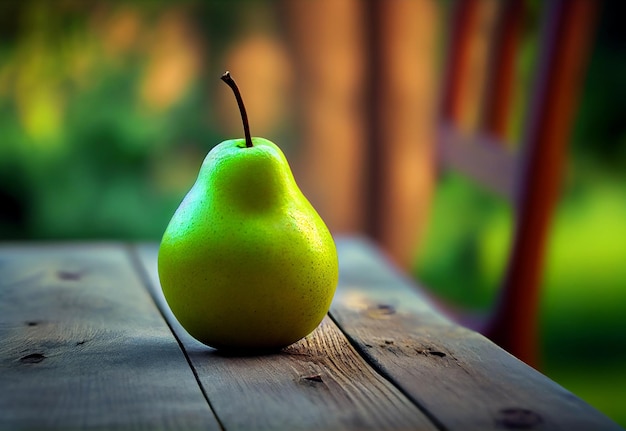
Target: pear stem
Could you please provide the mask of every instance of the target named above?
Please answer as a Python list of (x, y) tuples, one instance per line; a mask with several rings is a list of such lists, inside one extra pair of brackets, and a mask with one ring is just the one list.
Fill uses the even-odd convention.
[(220, 77), (233, 91), (239, 108), (243, 123), (245, 140), (247, 149), (253, 146), (250, 131), (248, 119), (244, 103), (239, 90), (238, 87), (228, 71), (227, 71)]

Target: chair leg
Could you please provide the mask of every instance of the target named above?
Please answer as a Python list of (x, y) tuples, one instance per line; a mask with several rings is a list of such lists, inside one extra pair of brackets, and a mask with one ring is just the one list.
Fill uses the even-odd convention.
[(511, 256), (498, 307), (485, 333), (495, 342), (529, 364), (539, 366), (539, 339), (538, 330), (540, 291), (545, 251), (550, 222), (558, 199), (561, 175), (565, 162), (567, 145), (574, 117), (574, 108), (582, 82), (582, 75), (587, 56), (596, 14), (596, 2), (585, 0), (555, 0), (545, 4), (548, 8), (541, 41), (543, 51), (539, 59), (540, 63), (528, 115), (525, 138), (523, 143), (524, 157), (519, 190), (517, 197), (517, 224)]

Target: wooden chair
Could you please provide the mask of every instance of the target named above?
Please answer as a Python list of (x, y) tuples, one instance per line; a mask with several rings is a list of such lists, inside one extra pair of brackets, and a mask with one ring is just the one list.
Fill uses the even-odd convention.
[[(315, 2), (288, 0), (281, 2), (286, 34), (299, 78), (300, 119), (302, 156), (294, 171), (302, 187), (335, 234), (363, 232), (375, 240), (399, 268), (410, 270), (417, 244), (428, 227), (428, 211), (439, 172), (446, 170), (459, 171), (512, 202), (516, 214), (514, 240), (497, 307), (491, 315), (477, 323), (460, 314), (453, 317), (481, 332), (528, 364), (537, 365), (537, 312), (544, 243), (555, 203), (597, 4), (591, 0), (553, 0), (541, 3), (542, 23), (539, 44), (540, 52), (518, 152), (509, 145), (506, 132), (511, 117), (514, 61), (520, 45), (525, 9), (523, 0), (457, 0), (452, 3), (453, 13), (449, 24), (442, 20), (442, 3), (433, 0), (357, 1), (322, 0)], [(475, 31), (477, 14), (487, 6), (497, 13), (485, 71), (488, 84), (482, 95), (481, 122), (471, 131), (461, 119), (467, 82), (471, 34)], [(432, 54), (437, 45), (436, 34), (449, 34), (445, 72), (439, 95), (437, 87), (437, 71)]]
[[(519, 150), (508, 143), (507, 131), (511, 120), (514, 62), (520, 46), (526, 4), (521, 0), (499, 2), (488, 63), (485, 72), (488, 81), (482, 102), (482, 117), (474, 130), (465, 130), (462, 121), (463, 88), (473, 76), (468, 72), (470, 34), (474, 29), (480, 1), (476, 0), (458, 0), (454, 4), (440, 111), (437, 122), (435, 160), (438, 171), (451, 170), (462, 173), (510, 202), (514, 209), (514, 229), (512, 246), (497, 305), (491, 314), (478, 321), (462, 314), (453, 316), (489, 337), (496, 343), (530, 365), (538, 366), (538, 310), (541, 278), (546, 238), (557, 198), (571, 130), (592, 32), (597, 3), (589, 0), (552, 0), (541, 4), (541, 28), (538, 43), (540, 51), (528, 102)], [(372, 143), (379, 162), (374, 171), (379, 193), (388, 193), (389, 189), (405, 187), (400, 183), (390, 183), (387, 174), (394, 166), (385, 166), (385, 152), (398, 151), (381, 137), (386, 135), (385, 122), (373, 126), (383, 130), (376, 132), (377, 140)], [(371, 234), (397, 262), (407, 262), (409, 250), (397, 248), (393, 238), (385, 237), (385, 228), (375, 227)], [(378, 212), (375, 219), (379, 227), (397, 223), (387, 216), (383, 205), (373, 205)], [(383, 17), (390, 2), (372, 2), (373, 16)], [(384, 26), (373, 26), (374, 32)], [(381, 75), (390, 74), (382, 69)]]

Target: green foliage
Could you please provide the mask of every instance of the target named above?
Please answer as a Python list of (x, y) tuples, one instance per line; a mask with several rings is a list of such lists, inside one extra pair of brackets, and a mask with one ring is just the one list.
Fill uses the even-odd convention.
[[(493, 225), (505, 225), (511, 209), (502, 201), (460, 175), (448, 173), (441, 178), (436, 193), (427, 237), (423, 246), (424, 252), (418, 262), (415, 270), (418, 278), (443, 298), (466, 308), (485, 310), (490, 307), (497, 289), (500, 275), (503, 270), (507, 244), (496, 253), (491, 255), (489, 271), (485, 271), (484, 264), (481, 254), (481, 243)], [(508, 229), (498, 230), (498, 245), (508, 239)]]
[[(2, 46), (3, 57), (0, 66), (0, 195), (10, 207), (0, 215), (0, 238), (159, 238), (185, 190), (190, 187), (204, 154), (222, 138), (206, 120), (211, 111), (199, 80), (189, 81), (182, 98), (164, 110), (153, 109), (141, 99), (141, 88), (149, 62), (145, 53), (137, 50), (109, 58), (96, 40), (88, 19), (92, 10), (81, 10), (80, 19), (71, 12), (54, 10), (39, 2), (27, 2), (15, 11), (24, 23), (13, 44)], [(183, 177), (184, 181), (174, 188), (166, 186), (168, 182), (159, 166), (166, 160), (177, 160), (178, 154), (190, 151), (198, 157), (195, 161), (188, 157), (185, 164), (177, 167), (184, 171), (164, 173)]]
[(624, 81), (626, 74), (626, 61), (624, 55), (626, 51), (626, 33), (623, 29), (626, 4), (618, 0), (607, 0), (602, 3), (602, 11), (598, 24), (596, 38), (585, 83), (585, 88), (575, 129), (576, 138), (572, 144), (579, 158), (616, 176), (615, 180), (620, 181), (626, 168), (626, 123), (624, 119), (626, 88)]

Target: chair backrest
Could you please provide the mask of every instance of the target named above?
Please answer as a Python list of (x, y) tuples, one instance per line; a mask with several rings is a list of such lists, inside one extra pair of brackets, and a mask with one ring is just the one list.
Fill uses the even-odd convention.
[(479, 5), (478, 0), (458, 0), (455, 5), (437, 134), (437, 163), (441, 170), (453, 170), (468, 176), (488, 189), (506, 198), (514, 208), (514, 227), (512, 247), (496, 307), (486, 320), (478, 323), (476, 328), (502, 347), (531, 365), (538, 366), (538, 310), (542, 269), (547, 234), (557, 199), (571, 131), (594, 21), (596, 2), (585, 0), (554, 0), (542, 3), (540, 35), (537, 41), (539, 52), (526, 110), (521, 141), (515, 148), (507, 142), (512, 109), (515, 59), (521, 45), (521, 38), (526, 10), (523, 0), (512, 0), (499, 3), (486, 72), (486, 81), (480, 120), (474, 130), (464, 131), (461, 123), (462, 89), (473, 77), (467, 70), (469, 40)]

